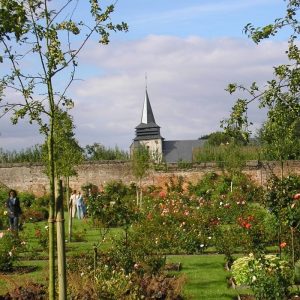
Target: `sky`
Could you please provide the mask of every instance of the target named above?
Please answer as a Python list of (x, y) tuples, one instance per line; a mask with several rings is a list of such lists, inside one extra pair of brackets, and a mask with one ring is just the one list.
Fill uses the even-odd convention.
[[(135, 135), (135, 128), (141, 121), (142, 109), (146, 86), (156, 122), (161, 128), (161, 135), (167, 140), (176, 140), (195, 139), (220, 129), (220, 121), (228, 116), (237, 96), (229, 95), (225, 90), (228, 84), (234, 82), (247, 85), (255, 81), (262, 86), (273, 77), (273, 67), (285, 62), (285, 55), (287, 35), (283, 34), (257, 45), (244, 34), (243, 29), (248, 22), (258, 26), (263, 26), (284, 14), (285, 2), (282, 0), (163, 0), (118, 0), (112, 18), (113, 22), (125, 21), (129, 27), (128, 33), (112, 33), (110, 44), (106, 46), (100, 45), (94, 38), (87, 44), (80, 56), (76, 79), (69, 90), (69, 95), (73, 98), (75, 105), (70, 112), (74, 120), (76, 137), (82, 147), (96, 143), (101, 144), (108, 148), (118, 147), (127, 151)], [(7, 150), (21, 150), (43, 142), (43, 138), (39, 133), (37, 126), (29, 124), (27, 120), (22, 120), (16, 125), (12, 125), (8, 115), (0, 119), (0, 148)], [(253, 123), (253, 132), (262, 125), (265, 113), (258, 110), (253, 104), (248, 115)], [(87, 1), (80, 1), (77, 11), (77, 17), (88, 18), (83, 12)]]

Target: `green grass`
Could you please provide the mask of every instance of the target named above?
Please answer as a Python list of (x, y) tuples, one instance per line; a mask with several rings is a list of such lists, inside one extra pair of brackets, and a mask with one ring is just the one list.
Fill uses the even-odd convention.
[(184, 287), (184, 295), (189, 299), (194, 300), (203, 299), (207, 300), (211, 299), (226, 300), (233, 299), (237, 294), (236, 290), (227, 288), (227, 282), (226, 278), (228, 275), (224, 268), (224, 255), (192, 255), (168, 256), (167, 262), (176, 263), (182, 262), (182, 270), (180, 273), (186, 275), (186, 283)]
[[(206, 299), (231, 300), (237, 295), (236, 291), (227, 287), (227, 282), (226, 277), (229, 273), (224, 270), (224, 256), (216, 254), (210, 254), (206, 255), (174, 255), (167, 257), (167, 262), (171, 262), (176, 263), (181, 262), (182, 266), (182, 271), (176, 274), (181, 274), (187, 279), (184, 288), (184, 294), (186, 298), (191, 300)], [(22, 261), (16, 263), (18, 265), (35, 266), (38, 268), (31, 272), (20, 275), (14, 274), (4, 275), (0, 275), (0, 295), (4, 294), (11, 288), (22, 285), (31, 280), (35, 282), (46, 283), (48, 271), (48, 253), (39, 245), (35, 236), (36, 227), (38, 226), (43, 230), (48, 222), (40, 222), (35, 224), (27, 223), (24, 228), (24, 231), (20, 232), (20, 237), (27, 242), (29, 246), (28, 251), (22, 254)], [(111, 245), (112, 239), (123, 234), (123, 230), (119, 228), (113, 228), (108, 231), (105, 241), (101, 242), (103, 232), (98, 228), (93, 227), (90, 220), (80, 220), (74, 219), (74, 238), (77, 237), (78, 241), (66, 242), (67, 258), (73, 254), (92, 252), (95, 244), (100, 246), (102, 250), (108, 249)], [(67, 238), (67, 231), (68, 217), (66, 214), (66, 240)], [(79, 240), (81, 236), (84, 240)]]
[(14, 273), (10, 274), (0, 274), (0, 295), (4, 295), (6, 293), (10, 290), (16, 288), (20, 286), (25, 286), (29, 281), (33, 282), (42, 283), (47, 286), (48, 263), (48, 261), (42, 260), (32, 260), (28, 261), (20, 261), (15, 264), (16, 267), (20, 266), (35, 267), (34, 271), (28, 273), (18, 274)]

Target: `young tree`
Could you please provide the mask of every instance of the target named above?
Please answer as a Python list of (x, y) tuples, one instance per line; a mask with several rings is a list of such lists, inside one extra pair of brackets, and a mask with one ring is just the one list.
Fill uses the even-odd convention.
[[(292, 155), (291, 151), (295, 151), (295, 147), (290, 148), (290, 145), (297, 142), (296, 135), (290, 133), (294, 132), (295, 122), (299, 119), (300, 107), (299, 97), (300, 85), (300, 70), (299, 66), (300, 60), (300, 52), (297, 43), (299, 36), (299, 22), (296, 17), (300, 6), (300, 0), (287, 0), (286, 12), (284, 17), (276, 19), (273, 24), (269, 24), (261, 28), (256, 28), (250, 23), (245, 26), (245, 32), (256, 43), (275, 35), (281, 29), (288, 27), (291, 33), (288, 40), (288, 48), (286, 52), (289, 60), (288, 64), (279, 65), (274, 67), (274, 78), (269, 80), (266, 87), (259, 88), (255, 81), (249, 88), (235, 83), (229, 84), (227, 88), (229, 93), (233, 93), (238, 90), (246, 93), (246, 97), (238, 99), (232, 109), (231, 116), (227, 119), (222, 121), (222, 125), (229, 134), (233, 136), (237, 134), (243, 136), (248, 140), (250, 135), (249, 126), (251, 123), (248, 119), (247, 112), (249, 104), (256, 103), (259, 108), (267, 108), (268, 112), (268, 116), (265, 128), (265, 134), (268, 144), (276, 149), (276, 159), (280, 160), (287, 157), (287, 152), (289, 152), (288, 156)], [(271, 141), (268, 137), (271, 132), (273, 138)]]
[(12, 123), (17, 123), (20, 118), (28, 118), (30, 123), (36, 122), (39, 126), (40, 131), (47, 141), (48, 153), (48, 162), (50, 193), (49, 216), (49, 299), (55, 299), (55, 260), (54, 237), (55, 209), (55, 145), (54, 141), (55, 129), (55, 123), (58, 109), (66, 110), (73, 107), (73, 101), (67, 96), (67, 92), (74, 79), (79, 54), (93, 34), (98, 34), (100, 43), (105, 44), (109, 43), (109, 35), (111, 31), (126, 31), (128, 26), (124, 23), (115, 25), (109, 20), (114, 10), (113, 4), (102, 10), (97, 0), (89, 0), (89, 11), (90, 17), (83, 20), (76, 16), (76, 8), (79, 1), (71, 0), (58, 1), (42, 0), (0, 0), (0, 63), (4, 63), (1, 72), (3, 76), (0, 80), (0, 107), (2, 111), (2, 116), (8, 113), (12, 113)]
[[(230, 117), (222, 122), (222, 126), (231, 134), (240, 133), (248, 139), (249, 137), (247, 110), (250, 103), (255, 103), (260, 108), (267, 108), (268, 115), (262, 137), (267, 145), (267, 149), (271, 151), (274, 158), (281, 161), (281, 180), (283, 180), (283, 160), (292, 156), (296, 156), (299, 151), (294, 145), (299, 145), (299, 136), (294, 134), (300, 113), (300, 103), (299, 99), (300, 85), (300, 52), (298, 44), (298, 40), (300, 32), (300, 24), (297, 18), (299, 13), (300, 5), (300, 0), (287, 0), (285, 15), (277, 19), (271, 24), (261, 27), (256, 28), (250, 23), (245, 26), (245, 33), (256, 43), (260, 43), (261, 41), (277, 34), (279, 30), (284, 29), (290, 30), (290, 34), (288, 40), (288, 48), (286, 52), (289, 63), (280, 65), (274, 67), (274, 78), (269, 80), (266, 87), (259, 88), (255, 81), (249, 88), (238, 84), (229, 84), (227, 89), (229, 93), (233, 93), (238, 90), (246, 93), (248, 96), (242, 99), (238, 99), (232, 109)], [(280, 246), (281, 227), (282, 221), (279, 217), (279, 239), (278, 243)]]
[[(66, 197), (67, 203), (70, 197), (69, 192), (69, 177), (78, 175), (74, 167), (79, 164), (84, 160), (83, 154), (84, 150), (80, 147), (73, 131), (75, 127), (73, 123), (73, 119), (66, 111), (58, 110), (54, 125), (55, 129), (54, 138), (54, 145), (55, 175), (58, 182), (61, 177), (65, 178)], [(68, 227), (69, 241), (71, 241), (72, 229), (72, 219), (69, 211), (69, 222)], [(48, 151), (47, 142), (43, 146), (43, 157), (45, 162), (47, 162), (48, 155)]]
[(136, 178), (138, 182), (137, 187), (137, 205), (141, 207), (142, 205), (142, 180), (146, 174), (150, 167), (150, 155), (149, 151), (146, 147), (145, 145), (139, 145), (138, 147), (134, 148), (132, 158), (132, 167), (133, 173)]

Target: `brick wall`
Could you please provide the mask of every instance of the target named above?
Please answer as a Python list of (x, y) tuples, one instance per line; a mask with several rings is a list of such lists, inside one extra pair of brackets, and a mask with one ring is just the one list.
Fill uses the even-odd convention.
[[(132, 175), (130, 162), (126, 161), (104, 161), (100, 162), (95, 162), (83, 163), (77, 167), (78, 176), (70, 177), (70, 187), (78, 190), (83, 185), (90, 183), (94, 184), (98, 186), (112, 180), (121, 180), (125, 183), (129, 183), (136, 180)], [(26, 191), (31, 192), (39, 196), (46, 194), (49, 190), (48, 178), (45, 173), (42, 165), (36, 164), (25, 163), (21, 164), (0, 164), (0, 184), (3, 184), (18, 191)], [(215, 172), (220, 173), (223, 171), (214, 163), (199, 163), (187, 168), (180, 169), (177, 164), (169, 164), (166, 171), (155, 171), (151, 170), (147, 176), (143, 181), (145, 185), (151, 184), (164, 186), (164, 183), (168, 181), (170, 176), (183, 176), (187, 181), (196, 182), (203, 177), (206, 172)], [(281, 168), (279, 162), (267, 162), (249, 161), (244, 171), (258, 184), (264, 184), (272, 172), (280, 176)], [(289, 161), (284, 164), (284, 175), (295, 174), (300, 175), (300, 161)]]

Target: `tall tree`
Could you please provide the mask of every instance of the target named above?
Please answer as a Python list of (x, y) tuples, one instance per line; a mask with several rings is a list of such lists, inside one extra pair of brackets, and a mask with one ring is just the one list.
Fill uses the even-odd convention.
[(0, 0), (0, 63), (3, 63), (4, 75), (0, 80), (0, 107), (2, 111), (2, 116), (8, 113), (12, 113), (12, 123), (17, 123), (19, 119), (27, 117), (30, 123), (36, 122), (39, 126), (40, 131), (47, 141), (48, 153), (48, 161), (50, 192), (49, 217), (49, 299), (55, 299), (55, 252), (54, 245), (55, 213), (55, 145), (54, 141), (55, 129), (55, 123), (58, 109), (66, 110), (73, 107), (73, 101), (67, 95), (68, 90), (74, 80), (75, 72), (78, 62), (78, 56), (90, 38), (96, 33), (99, 37), (99, 42), (106, 45), (109, 41), (110, 31), (126, 31), (128, 26), (124, 23), (114, 25), (109, 19), (114, 10), (113, 4), (102, 10), (97, 0), (89, 0), (89, 11), (90, 17), (82, 20), (76, 14), (76, 9), (79, 2), (75, 0), (54, 1), (46, 0)]

